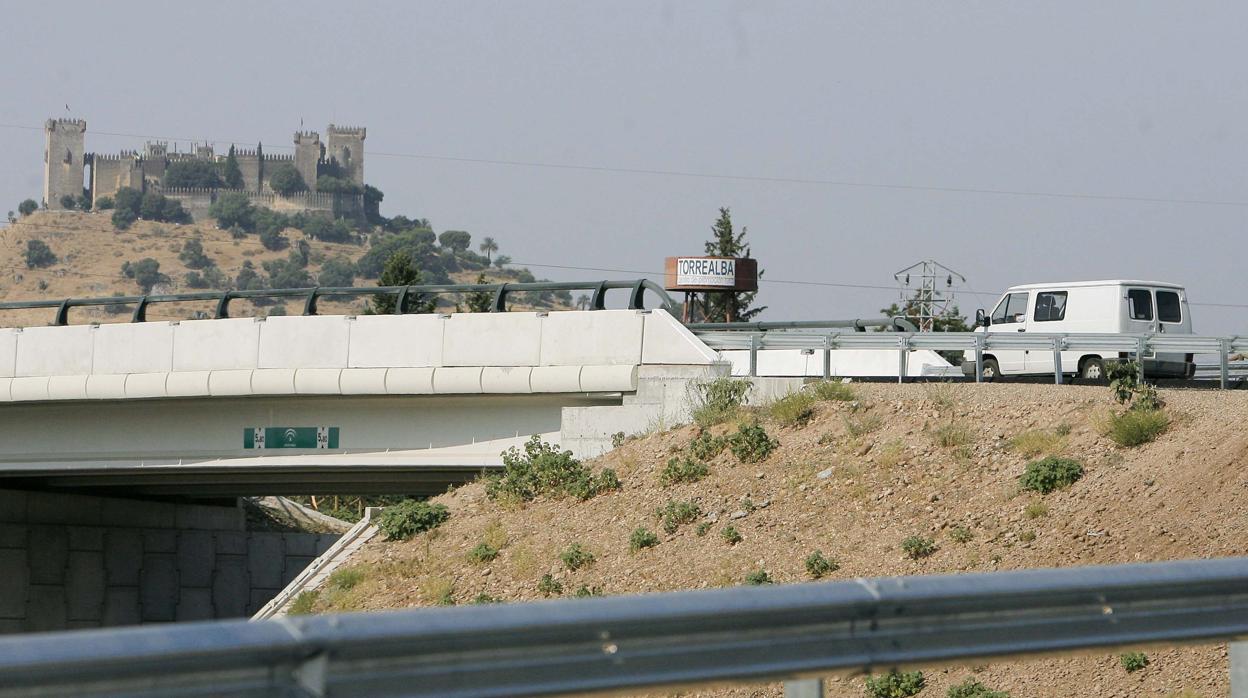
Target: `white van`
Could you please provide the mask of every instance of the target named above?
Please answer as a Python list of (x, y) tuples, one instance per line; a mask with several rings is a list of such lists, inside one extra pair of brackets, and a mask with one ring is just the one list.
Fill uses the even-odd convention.
[[(1113, 333), (1136, 334), (1149, 333), (1192, 334), (1191, 317), (1184, 287), (1172, 283), (1128, 280), (1107, 280), (1023, 285), (1009, 288), (991, 312), (977, 311), (975, 332), (1093, 333), (1102, 334)], [(983, 376), (987, 381), (1003, 375), (1054, 374), (1053, 350), (985, 350), (983, 357)], [(1063, 351), (1061, 357), (1063, 372), (1091, 381), (1104, 379), (1106, 362), (1129, 358), (1126, 353)], [(1144, 357), (1145, 376), (1188, 378), (1194, 374), (1193, 354), (1164, 354)], [(973, 376), (975, 371), (975, 353), (969, 350), (962, 365), (964, 375)]]

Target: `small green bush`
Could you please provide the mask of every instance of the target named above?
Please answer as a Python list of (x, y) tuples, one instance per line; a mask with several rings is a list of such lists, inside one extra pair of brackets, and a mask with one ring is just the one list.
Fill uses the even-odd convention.
[(1141, 652), (1128, 652), (1120, 655), (1119, 659), (1122, 666), (1129, 674), (1143, 669), (1148, 666), (1150, 662), (1146, 654)]
[(364, 578), (364, 573), (361, 569), (347, 567), (339, 569), (331, 574), (326, 583), (327, 588), (334, 590), (347, 591), (353, 588), (361, 582)]
[(912, 559), (919, 559), (929, 556), (934, 553), (937, 549), (935, 542), (932, 538), (917, 536), (910, 536), (902, 541), (902, 548), (906, 555)]
[(538, 583), (537, 588), (540, 593), (547, 597), (561, 595), (563, 592), (563, 587), (561, 583), (553, 578), (551, 574), (545, 574)]
[(968, 678), (961, 684), (949, 688), (946, 694), (947, 698), (1011, 698), (1008, 692), (992, 690), (988, 688), (983, 684), (976, 680)]
[(799, 426), (804, 425), (814, 416), (815, 397), (808, 392), (798, 391), (777, 400), (769, 406), (770, 415), (776, 422), (783, 426)]
[(657, 535), (643, 527), (639, 527), (631, 533), (629, 543), (630, 551), (634, 553), (642, 549), (656, 546), (659, 542)]
[(1057, 435), (1062, 437), (1066, 436), (1070, 434), (1072, 430), (1072, 426), (1066, 422), (1062, 422), (1055, 427), (1054, 431)]
[(1022, 531), (1019, 535), (1019, 540), (1024, 543), (1029, 543), (1034, 541), (1037, 537), (1034, 531), (1029, 529)]
[(1047, 515), (1048, 511), (1047, 505), (1041, 501), (1029, 503), (1025, 508), (1024, 513), (1028, 519), (1035, 519)]
[(314, 590), (302, 591), (293, 601), (287, 611), (287, 615), (307, 615), (313, 613), (314, 608), (319, 596), (319, 592)]
[(503, 603), (502, 599), (485, 593), (480, 593), (473, 599), (472, 603), (477, 605), (494, 604)]
[(481, 542), (472, 549), (468, 555), (470, 561), (479, 564), (493, 561), (498, 555), (500, 550), (484, 542)]
[(947, 448), (951, 448), (970, 444), (973, 440), (973, 434), (963, 425), (959, 423), (949, 423), (936, 428), (933, 433), (933, 438), (940, 447)]
[(908, 672), (902, 673), (895, 669), (884, 675), (867, 677), (866, 682), (866, 694), (872, 698), (908, 698), (917, 694), (925, 687), (925, 679), (921, 671)]
[(705, 430), (700, 430), (697, 436), (691, 441), (689, 449), (694, 458), (705, 461), (713, 458), (719, 455), (727, 445), (727, 440), (722, 437), (718, 437)]
[(694, 422), (702, 428), (725, 422), (735, 417), (744, 403), (751, 388), (749, 381), (740, 379), (720, 378), (713, 381), (696, 385), (694, 399), (695, 406), (692, 412)]
[(721, 538), (731, 545), (735, 545), (743, 540), (742, 536), (734, 526), (729, 525), (721, 529)]
[(626, 437), (625, 433), (622, 431), (614, 433), (611, 437), (611, 443), (613, 448), (619, 448), (624, 444)]
[(619, 480), (613, 471), (604, 470), (596, 476), (568, 451), (542, 441), (539, 436), (535, 435), (524, 445), (523, 452), (513, 447), (503, 454), (504, 472), (487, 478), (486, 493), (492, 499), (513, 499), (524, 502), (542, 495), (558, 497), (569, 496), (584, 500), (606, 491), (620, 488)]
[(779, 441), (771, 439), (763, 427), (757, 423), (747, 423), (739, 426), (737, 431), (728, 438), (728, 445), (733, 454), (743, 463), (752, 463), (764, 461), (779, 445)]
[(585, 585), (581, 585), (574, 593), (574, 598), (580, 598), (599, 597), (603, 595), (602, 589), (596, 586), (592, 587)]
[(386, 535), (389, 540), (405, 540), (419, 533), (436, 528), (448, 519), (449, 513), (444, 505), (409, 499), (384, 509), (378, 522), (378, 526)]
[(1111, 416), (1108, 422), (1108, 435), (1119, 446), (1132, 447), (1152, 442), (1170, 426), (1170, 418), (1161, 409), (1130, 409), (1123, 413)]
[(657, 515), (665, 532), (669, 534), (675, 533), (681, 525), (694, 522), (703, 514), (700, 507), (692, 501), (683, 501), (669, 500), (665, 505), (657, 510)]
[(881, 427), (883, 422), (880, 416), (873, 414), (867, 414), (856, 418), (852, 418), (848, 416), (844, 417), (844, 423), (848, 434), (852, 437), (858, 437), (876, 431)]
[(950, 539), (957, 543), (963, 544), (967, 543), (973, 539), (973, 533), (968, 527), (959, 525), (951, 528), (949, 534)]
[(772, 579), (766, 570), (758, 569), (747, 574), (745, 578), (745, 583), (749, 585), (766, 585), (774, 583)]
[(817, 550), (809, 555), (805, 559), (805, 567), (809, 575), (814, 579), (819, 579), (839, 569), (839, 564), (833, 560), (829, 560), (822, 552)]
[(856, 397), (852, 387), (848, 384), (837, 381), (823, 381), (814, 385), (813, 393), (816, 399), (823, 401), (852, 401)]
[(595, 562), (595, 556), (590, 552), (586, 550), (578, 543), (572, 543), (569, 547), (562, 551), (559, 556), (561, 561), (569, 570), (574, 571)]
[(1067, 487), (1080, 479), (1084, 473), (1083, 466), (1077, 461), (1071, 459), (1052, 456), (1028, 463), (1020, 479), (1020, 484), (1023, 489), (1047, 494), (1058, 489)]
[(665, 486), (680, 483), (691, 483), (699, 481), (709, 475), (709, 469), (706, 464), (687, 456), (678, 456), (670, 459), (660, 473), (660, 483)]
[(704, 537), (711, 527), (711, 522), (703, 522), (699, 523), (695, 529), (695, 534), (699, 537)]

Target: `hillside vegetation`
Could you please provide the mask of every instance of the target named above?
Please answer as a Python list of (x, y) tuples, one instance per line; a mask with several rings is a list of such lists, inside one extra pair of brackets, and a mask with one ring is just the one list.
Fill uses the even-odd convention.
[[(155, 279), (158, 292), (181, 292), (242, 287), (249, 277), (244, 267), (249, 266), (255, 286), (376, 285), (375, 262), (361, 265), (374, 273), (364, 276), (354, 274), (342, 284), (344, 270), (355, 271), (355, 264), (375, 248), (381, 250), (398, 237), (379, 228), (356, 243), (329, 242), (312, 238), (294, 227), (284, 230), (285, 248), (268, 250), (256, 234), (237, 237), (209, 221), (184, 224), (138, 220), (123, 230), (114, 227), (108, 211), (90, 213), (39, 211), (0, 229), (0, 300), (22, 300), (142, 294), (141, 282)], [(484, 274), (488, 282), (534, 280), (527, 269), (489, 267), (446, 250), (438, 259), (449, 281), (471, 284)], [(71, 310), (72, 323), (127, 321), (132, 308), (112, 307)], [(158, 305), (149, 307), (148, 319), (187, 319), (199, 311), (212, 313), (212, 302), (190, 306)], [(251, 309), (247, 301), (233, 301), (230, 308), (233, 315), (302, 313), (302, 301), (289, 300), (284, 303)], [(0, 311), (0, 325), (39, 325), (51, 323), (53, 311)], [(321, 314), (363, 312), (365, 298), (346, 301), (323, 300), (319, 302)], [(516, 307), (569, 307), (571, 298), (551, 294), (544, 298), (521, 299)], [(56, 261), (36, 258), (33, 267), (26, 263), (29, 242), (46, 245)], [(154, 276), (145, 279), (141, 261), (149, 258), (159, 264)], [(439, 310), (452, 311), (457, 300), (466, 311), (466, 299), (443, 298)], [(306, 266), (289, 263), (306, 249)], [(127, 261), (132, 266), (130, 277), (122, 270)], [(199, 276), (199, 283), (193, 283), (187, 275)]]
[[(432, 500), (450, 513), (445, 523), (410, 540), (371, 543), (323, 589), (300, 600), (300, 611), (325, 612), (705, 588), (751, 583), (798, 583), (866, 577), (1117, 563), (1244, 554), (1248, 531), (1248, 437), (1239, 426), (1248, 416), (1248, 394), (1162, 390), (1169, 422), (1157, 440), (1130, 448), (1111, 440), (1110, 416), (1125, 413), (1106, 388), (1033, 385), (861, 385), (819, 389), (819, 396), (729, 415), (704, 433), (690, 425), (633, 439), (581, 470), (556, 459), (540, 467), (566, 474), (572, 484), (619, 479), (617, 487), (533, 491), (520, 488), (532, 472), (518, 469), (512, 479), (470, 484)], [(927, 669), (920, 696), (939, 697), (970, 679), (1012, 696), (1223, 696), (1228, 690), (1226, 646), (1145, 648), (1146, 658), (1103, 654)], [(680, 695), (779, 696), (779, 685), (728, 687)], [(868, 696), (863, 676), (828, 679), (829, 696)]]

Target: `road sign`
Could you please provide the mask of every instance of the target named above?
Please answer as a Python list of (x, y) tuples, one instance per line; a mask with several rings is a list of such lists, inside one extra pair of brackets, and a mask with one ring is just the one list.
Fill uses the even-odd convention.
[(244, 428), (243, 445), (244, 449), (339, 449), (339, 427), (266, 427)]

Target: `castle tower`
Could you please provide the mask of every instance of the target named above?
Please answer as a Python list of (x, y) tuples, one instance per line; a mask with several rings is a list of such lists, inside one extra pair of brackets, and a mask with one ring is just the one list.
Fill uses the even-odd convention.
[(83, 194), (85, 139), (86, 121), (77, 119), (49, 119), (45, 124), (45, 179), (43, 196), (46, 206), (51, 210), (62, 210), (61, 199), (68, 195), (76, 199)]
[(366, 129), (359, 127), (341, 127), (330, 124), (327, 131), (328, 139), (328, 159), (336, 163), (341, 169), (343, 176), (358, 185), (364, 186), (364, 141), (366, 137)]
[(316, 191), (317, 177), (317, 166), (322, 156), (322, 149), (319, 134), (315, 132), (295, 132), (294, 140), (295, 148), (294, 165), (310, 191)]

